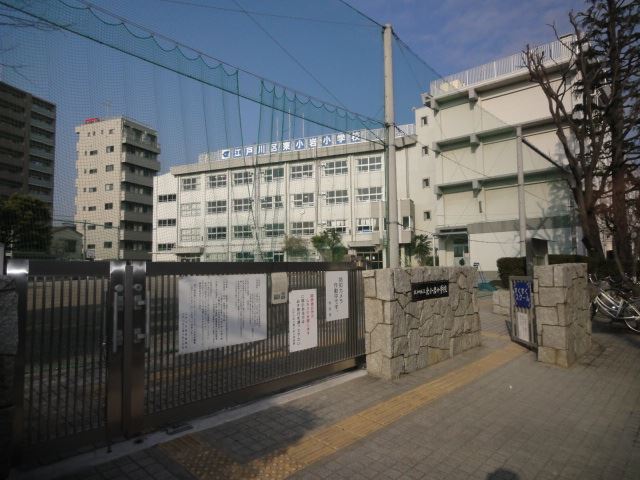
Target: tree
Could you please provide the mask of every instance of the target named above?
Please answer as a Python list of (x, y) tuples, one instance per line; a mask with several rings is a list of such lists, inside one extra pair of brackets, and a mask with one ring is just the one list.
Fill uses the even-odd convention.
[(615, 248), (625, 269), (629, 269), (631, 257), (629, 227), (625, 198), (629, 191), (627, 180), (633, 164), (638, 165), (638, 35), (637, 28), (639, 4), (638, 0), (591, 0), (591, 5), (585, 12), (568, 15), (574, 31), (573, 37), (557, 37), (565, 46), (571, 57), (567, 64), (559, 65), (544, 56), (542, 51), (528, 46), (524, 53), (524, 59), (532, 81), (539, 85), (547, 99), (548, 107), (567, 161), (567, 167), (550, 160), (556, 166), (566, 172), (569, 186), (574, 198), (583, 234), (583, 243), (590, 256), (600, 260), (605, 258), (600, 236), (601, 225), (603, 221), (613, 227)]
[(341, 235), (334, 230), (324, 230), (322, 233), (312, 237), (312, 244), (326, 262), (339, 262), (343, 260), (347, 252), (347, 248), (341, 243)]
[(286, 236), (284, 240), (284, 245), (283, 249), (287, 256), (288, 261), (293, 257), (307, 259), (309, 252), (308, 246), (306, 240), (300, 237), (294, 236)]
[(0, 202), (0, 241), (6, 245), (7, 250), (12, 251), (14, 255), (18, 253), (37, 252), (48, 252), (51, 240), (51, 217), (49, 207), (43, 201), (21, 194), (14, 194), (8, 199)]
[(410, 258), (415, 256), (417, 261), (420, 266), (433, 265), (431, 242), (427, 235), (421, 234), (413, 236), (412, 242), (408, 246), (406, 252)]

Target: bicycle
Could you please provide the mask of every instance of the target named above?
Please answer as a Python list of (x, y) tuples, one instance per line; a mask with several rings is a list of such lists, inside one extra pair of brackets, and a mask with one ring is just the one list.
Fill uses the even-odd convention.
[(597, 289), (597, 293), (591, 303), (591, 317), (593, 321), (596, 314), (601, 313), (612, 322), (624, 322), (628, 328), (637, 333), (640, 333), (640, 297), (633, 297), (625, 290), (611, 286), (610, 282), (598, 280), (590, 274), (589, 279), (590, 284)]

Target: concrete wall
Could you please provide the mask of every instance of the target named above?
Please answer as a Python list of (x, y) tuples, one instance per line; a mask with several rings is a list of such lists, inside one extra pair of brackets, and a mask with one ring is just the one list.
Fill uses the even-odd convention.
[[(389, 269), (364, 271), (365, 293), (365, 338), (367, 358), (367, 370), (371, 375), (391, 379), (452, 357), (465, 350), (480, 345), (480, 323), (476, 298), (476, 269), (469, 267), (419, 267), (407, 269)], [(446, 279), (449, 283), (449, 297), (411, 302), (411, 283)]]
[(534, 267), (534, 300), (536, 316), (538, 341), (538, 361), (554, 364), (565, 367), (569, 367), (591, 348), (591, 324), (587, 283), (587, 264), (563, 264), (561, 265), (539, 266)]
[(14, 378), (18, 341), (17, 297), (13, 280), (5, 276), (0, 276), (0, 478), (5, 478), (9, 472), (11, 450), (12, 424), (14, 405)]

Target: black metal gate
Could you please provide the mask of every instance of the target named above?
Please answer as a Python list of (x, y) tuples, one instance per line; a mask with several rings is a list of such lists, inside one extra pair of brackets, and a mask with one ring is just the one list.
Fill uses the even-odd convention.
[[(364, 356), (363, 286), (361, 272), (350, 264), (302, 263), (222, 263), (72, 262), (11, 260), (6, 272), (15, 278), (19, 296), (19, 353), (14, 434), (16, 451), (52, 449), (66, 452), (80, 445), (101, 444), (181, 421), (355, 366)], [(288, 333), (288, 305), (267, 303), (267, 339), (186, 354), (178, 352), (178, 279), (185, 276), (270, 273), (287, 272), (288, 290), (317, 289), (318, 346), (297, 352), (289, 352)], [(326, 271), (348, 271), (349, 319), (327, 322), (325, 308), (325, 275)], [(271, 276), (267, 275), (267, 299), (271, 298)]]

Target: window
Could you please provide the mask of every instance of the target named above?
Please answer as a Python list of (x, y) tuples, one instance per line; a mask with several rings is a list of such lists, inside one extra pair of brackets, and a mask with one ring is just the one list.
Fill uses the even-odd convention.
[(347, 233), (347, 229), (346, 220), (328, 220), (326, 223), (326, 229), (329, 230), (335, 231), (335, 232), (343, 234)]
[(185, 263), (198, 263), (202, 260), (200, 254), (188, 254), (186, 255), (181, 255), (179, 256), (180, 260), (180, 262)]
[(198, 183), (199, 178), (197, 177), (189, 177), (187, 178), (183, 178), (182, 181), (182, 190), (185, 191), (194, 191), (198, 190), (199, 182)]
[(200, 215), (200, 203), (196, 202), (191, 203), (184, 203), (180, 205), (180, 215), (183, 217), (189, 217), (196, 216)]
[(227, 186), (227, 178), (226, 174), (221, 174), (217, 175), (211, 175), (207, 177), (207, 187), (211, 189), (216, 188), (221, 188)]
[(176, 200), (176, 194), (166, 194), (162, 195), (159, 195), (158, 198), (158, 202), (160, 203), (175, 202)]
[(324, 163), (323, 168), (324, 175), (343, 175), (348, 173), (348, 165), (346, 160), (340, 160), (338, 161), (330, 161)]
[(113, 153), (114, 151), (114, 146), (107, 146), (106, 149), (106, 153)]
[(243, 171), (241, 172), (237, 172), (233, 174), (233, 184), (236, 185), (252, 184), (253, 182), (253, 172), (247, 171)]
[(220, 200), (216, 201), (207, 201), (207, 214), (221, 214), (227, 211), (227, 200)]
[(180, 230), (180, 237), (181, 241), (186, 242), (192, 242), (201, 240), (200, 233), (200, 228), (185, 228)]
[(98, 151), (96, 150), (91, 150), (90, 152), (89, 150), (89, 155), (92, 156), (94, 156), (98, 154)]
[(240, 238), (244, 239), (253, 237), (252, 230), (250, 225), (237, 225), (235, 226), (234, 227), (234, 238), (238, 239)]
[(114, 129), (109, 129), (108, 132), (108, 134), (114, 134)]
[(97, 174), (97, 169), (89, 169), (89, 174)]
[(89, 193), (93, 193), (97, 192), (97, 187), (89, 187), (88, 190)]
[(479, 200), (478, 203), (479, 213), (483, 213), (482, 201)]
[(278, 223), (274, 224), (265, 224), (264, 227), (265, 237), (281, 237), (285, 235), (285, 230), (284, 223)]
[(424, 125), (428, 125), (428, 117), (426, 116), (422, 116), (421, 119), (421, 125), (426, 126)]
[(358, 218), (356, 228), (357, 233), (370, 233), (374, 231), (379, 231), (379, 220), (376, 218)]
[(293, 206), (299, 208), (310, 206), (314, 205), (314, 193), (301, 193), (299, 194), (293, 194)]
[(96, 206), (89, 206), (87, 210), (90, 211), (96, 211)]
[(430, 185), (430, 179), (428, 178), (423, 178), (422, 181), (422, 187), (424, 188), (428, 188)]
[(270, 251), (268, 252), (264, 252), (262, 253), (262, 257), (263, 261), (268, 262), (284, 262), (284, 252), (280, 251)]
[(227, 226), (220, 226), (216, 227), (207, 227), (207, 236), (208, 240), (222, 240), (226, 239), (227, 235)]
[(250, 198), (243, 198), (241, 199), (234, 199), (233, 201), (234, 211), (238, 212), (241, 211), (248, 211), (252, 210), (252, 204), (253, 200)]
[(402, 219), (402, 226), (403, 230), (408, 230), (412, 228), (411, 216), (403, 216)]
[(422, 149), (422, 154), (423, 156), (427, 156), (429, 153), (429, 147), (427, 146), (423, 146)]
[(112, 185), (114, 184), (105, 184), (105, 191), (112, 191), (114, 186)]
[(96, 230), (96, 225), (94, 224), (87, 224), (87, 230)]
[(374, 157), (368, 157), (357, 159), (357, 171), (360, 172), (379, 171), (382, 167), (382, 156), (376, 156)]
[(175, 243), (159, 243), (157, 246), (157, 250), (158, 252), (165, 251), (170, 251), (174, 249), (175, 247)]
[(105, 203), (104, 205), (104, 209), (106, 210), (110, 210), (113, 209), (113, 203)]
[(367, 187), (363, 188), (357, 188), (357, 201), (373, 201), (382, 199), (382, 187)]
[(158, 227), (167, 227), (176, 226), (176, 219), (158, 219)]
[(204, 257), (206, 261), (217, 262), (224, 262), (228, 261), (228, 254), (226, 253), (205, 253)]
[(281, 195), (276, 195), (274, 196), (269, 196), (261, 198), (261, 209), (274, 209), (283, 208), (283, 203)]
[(110, 164), (112, 165), (106, 165), (105, 168), (105, 172), (109, 172), (114, 171), (114, 165)]
[(105, 222), (104, 225), (104, 229), (112, 229), (113, 225), (113, 223), (111, 222)]
[(314, 222), (310, 221), (311, 222), (291, 222), (291, 235), (295, 235), (306, 236), (314, 235), (315, 232), (314, 227)]
[(279, 181), (283, 180), (284, 176), (284, 167), (277, 167), (273, 168), (262, 169), (263, 182), (270, 182)]
[(236, 262), (254, 262), (254, 254), (250, 252), (238, 252), (236, 253), (235, 254), (235, 258)]
[(426, 220), (431, 220), (431, 211), (424, 211), (423, 214), (423, 219)]
[(326, 193), (326, 204), (343, 204), (348, 203), (348, 195), (347, 190), (338, 190), (334, 191), (330, 191)]
[(291, 167), (291, 173), (290, 178), (292, 179), (313, 178), (313, 164), (306, 164), (302, 165), (296, 165)]
[(94, 244), (88, 244), (87, 247), (88, 250), (92, 250), (96, 248), (96, 245)]
[(106, 249), (111, 249), (112, 247), (112, 242), (108, 241), (106, 241), (103, 243), (103, 247)]

